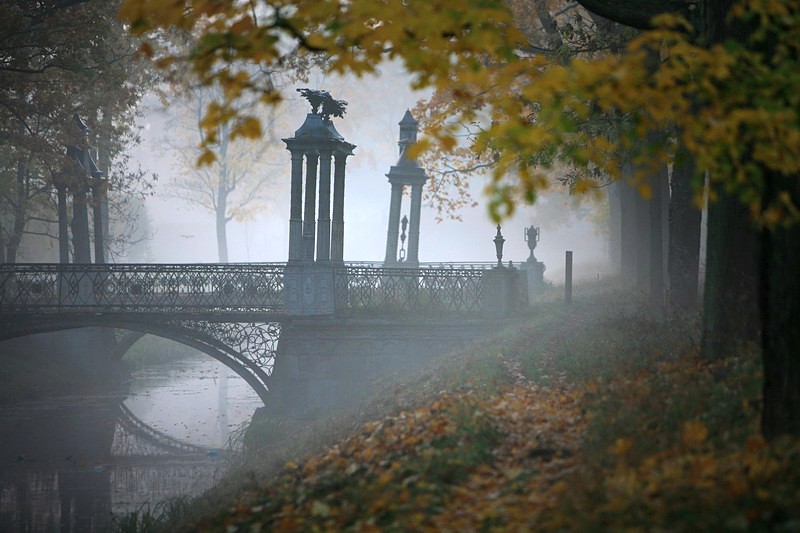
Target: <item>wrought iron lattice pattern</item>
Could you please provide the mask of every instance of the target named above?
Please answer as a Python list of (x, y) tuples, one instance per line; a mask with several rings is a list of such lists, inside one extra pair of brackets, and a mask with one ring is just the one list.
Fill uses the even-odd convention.
[(412, 313), (422, 315), (434, 315), (444, 312), (451, 314), (472, 314), (481, 311), (483, 284), (483, 270), (478, 269), (400, 268), (376, 268), (353, 266), (348, 266), (336, 269), (335, 294), (337, 312), (354, 313), (363, 312), (372, 314), (379, 313), (386, 315)]
[(271, 323), (260, 323), (216, 322), (201, 320), (173, 320), (165, 322), (171, 326), (199, 333), (223, 344), (237, 353), (247, 360), (254, 363), (269, 376), (272, 372), (280, 334), (280, 324), (275, 322)]
[(119, 411), (112, 444), (112, 455), (121, 456), (157, 456), (197, 454), (207, 454), (208, 448), (191, 444), (174, 438), (148, 425), (136, 416), (124, 403), (120, 403), (118, 407)]
[(283, 306), (283, 264), (160, 264), (156, 265), (134, 264), (84, 265), (50, 264), (0, 265), (0, 312), (33, 311), (82, 311), (167, 312), (200, 310), (204, 312), (248, 312), (255, 311), (279, 312)]

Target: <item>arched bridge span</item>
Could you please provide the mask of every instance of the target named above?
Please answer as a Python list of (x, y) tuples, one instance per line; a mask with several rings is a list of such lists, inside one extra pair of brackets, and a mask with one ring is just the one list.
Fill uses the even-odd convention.
[(159, 336), (194, 348), (220, 361), (244, 379), (256, 392), (263, 402), (267, 402), (268, 382), (273, 370), (280, 330), (280, 322), (227, 322), (193, 319), (170, 319), (160, 315), (83, 314), (78, 316), (62, 315), (43, 317), (33, 316), (11, 322), (4, 322), (0, 329), (0, 340), (42, 333), (54, 332), (87, 327), (100, 327)]
[[(349, 264), (331, 261), (292, 261), (285, 263), (209, 264), (28, 264), (0, 265), (0, 340), (37, 333), (95, 326), (153, 334), (191, 346), (223, 362), (246, 380), (265, 402), (282, 324), (310, 319), (329, 324), (337, 321), (384, 320), (400, 324), (410, 319), (491, 321), (509, 316), (524, 304), (525, 278), (518, 269), (480, 264), (425, 265), (384, 267), (378, 264)], [(316, 326), (294, 327), (295, 334), (314, 335)], [(305, 360), (296, 362), (313, 379), (314, 373)], [(117, 339), (121, 351), (134, 339)], [(295, 366), (285, 366), (280, 372), (295, 372)], [(377, 330), (367, 334), (381, 335)]]
[[(128, 265), (102, 264), (48, 264), (0, 265), (0, 340), (33, 334), (87, 327), (104, 327), (160, 336), (195, 348), (222, 362), (246, 380), (265, 402), (279, 336), (283, 307), (283, 264), (248, 263), (244, 264), (146, 264)], [(120, 349), (129, 346), (133, 337), (119, 339)]]

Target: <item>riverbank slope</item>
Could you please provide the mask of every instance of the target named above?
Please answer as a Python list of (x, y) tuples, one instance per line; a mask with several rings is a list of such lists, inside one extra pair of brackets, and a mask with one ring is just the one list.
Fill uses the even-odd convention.
[(794, 529), (800, 522), (800, 443), (788, 439), (767, 445), (759, 435), (760, 367), (756, 352), (744, 350), (716, 363), (698, 359), (699, 318), (685, 314), (661, 323), (650, 320), (644, 304), (629, 290), (595, 290), (577, 290), (571, 307), (557, 301), (539, 305), (522, 324), (446, 357), (413, 378), (379, 387), (372, 401), (357, 411), (305, 427), (261, 417), (246, 437), (246, 464), (224, 484), (190, 507), (183, 526), (187, 531), (400, 531), (415, 530), (492, 531), (632, 529), (683, 531), (711, 529), (742, 530)]

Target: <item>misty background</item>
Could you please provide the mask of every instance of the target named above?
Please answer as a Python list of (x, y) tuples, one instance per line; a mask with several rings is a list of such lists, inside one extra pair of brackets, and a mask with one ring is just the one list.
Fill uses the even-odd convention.
[[(395, 65), (386, 65), (378, 76), (332, 78), (313, 73), (308, 82), (295, 85), (329, 90), (335, 98), (349, 101), (346, 117), (334, 120), (334, 125), (347, 141), (357, 145), (353, 156), (348, 158), (345, 200), (345, 261), (383, 261), (389, 209), (390, 186), (385, 175), (398, 160), (398, 121), (427, 93), (410, 90), (408, 74)], [(132, 163), (158, 177), (151, 195), (146, 197), (137, 224), (147, 240), (134, 245), (126, 256), (118, 257), (117, 262), (218, 262), (214, 215), (170, 195), (170, 185), (182, 169), (171, 139), (175, 139), (178, 109), (152, 94), (143, 100), (140, 121), (142, 143), (131, 151)], [(607, 218), (604, 195), (599, 204), (592, 205), (593, 200), (582, 197), (579, 208), (556, 184), (551, 193), (543, 195), (535, 206), (520, 205), (514, 216), (503, 222), (504, 263), (524, 261), (530, 253), (524, 239), (524, 228), (534, 224), (542, 229), (535, 257), (547, 265), (546, 279), (558, 283), (563, 280), (564, 250), (575, 251), (575, 278), (596, 278), (608, 269)], [(287, 91), (277, 119), (262, 141), (269, 150), (267, 197), (243, 220), (232, 220), (227, 224), (229, 262), (285, 262), (288, 248), (289, 190), (289, 154), (280, 138), (291, 137), (304, 121), (309, 106), (298, 94)], [(497, 229), (488, 214), (482, 189), (489, 178), (478, 176), (471, 178), (470, 191), (479, 206), (462, 208), (457, 214), (462, 220), (445, 219), (437, 223), (435, 207), (423, 203), (419, 256), (421, 262), (496, 262), (493, 240)], [(409, 213), (409, 198), (404, 197), (403, 214)]]

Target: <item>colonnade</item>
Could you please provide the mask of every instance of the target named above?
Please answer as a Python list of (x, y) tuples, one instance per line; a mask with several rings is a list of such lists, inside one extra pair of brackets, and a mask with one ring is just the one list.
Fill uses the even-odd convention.
[(344, 243), (344, 203), (346, 160), (355, 146), (344, 141), (329, 121), (324, 121), (320, 115), (311, 113), (293, 138), (283, 140), (291, 154), (291, 175), (289, 241), (289, 262), (342, 262)]

